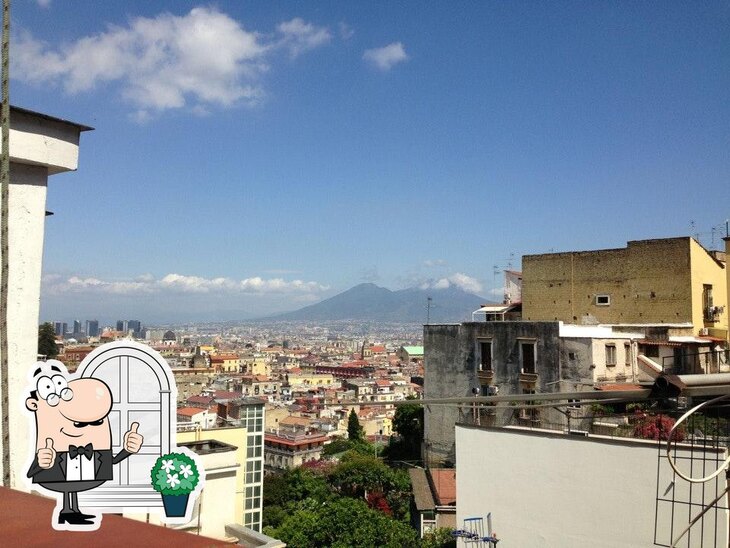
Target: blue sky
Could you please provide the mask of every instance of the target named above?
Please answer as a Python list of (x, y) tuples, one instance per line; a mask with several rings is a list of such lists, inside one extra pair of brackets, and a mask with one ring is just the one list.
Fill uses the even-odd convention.
[(699, 234), (702, 243), (711, 248), (713, 231), (730, 216), (730, 6), (727, 2), (684, 3), (354, 2), (108, 2), (44, 0), (13, 3), (12, 103), (96, 127), (82, 137), (79, 171), (51, 178), (47, 206), (56, 213), (46, 224), (42, 319), (130, 317), (146, 321), (242, 318), (301, 307), (367, 280), (394, 289), (417, 285), (457, 285), (488, 297), (501, 282), (493, 272), (526, 254), (624, 246), (628, 240)]

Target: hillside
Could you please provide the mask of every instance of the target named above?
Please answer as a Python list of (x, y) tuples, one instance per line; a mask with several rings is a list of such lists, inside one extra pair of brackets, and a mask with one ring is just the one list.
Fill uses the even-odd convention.
[(471, 319), (471, 313), (487, 300), (482, 297), (455, 288), (422, 290), (417, 287), (394, 291), (369, 283), (363, 283), (330, 298), (295, 311), (278, 315), (269, 319), (289, 321), (300, 320), (311, 321), (358, 320), (389, 322), (425, 323), (427, 316), (427, 297), (432, 297), (430, 317), (431, 323), (441, 323), (467, 321)]

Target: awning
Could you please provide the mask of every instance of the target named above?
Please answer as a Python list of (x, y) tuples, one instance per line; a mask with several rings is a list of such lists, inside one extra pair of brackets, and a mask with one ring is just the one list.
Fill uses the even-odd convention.
[(642, 345), (651, 346), (658, 346), (677, 347), (681, 347), (682, 344), (679, 342), (673, 342), (665, 340), (656, 340), (644, 339), (642, 340), (637, 340), (638, 344)]
[(474, 312), (474, 314), (479, 313), (495, 314), (496, 313), (504, 313), (508, 311), (512, 305), (487, 305), (483, 306)]

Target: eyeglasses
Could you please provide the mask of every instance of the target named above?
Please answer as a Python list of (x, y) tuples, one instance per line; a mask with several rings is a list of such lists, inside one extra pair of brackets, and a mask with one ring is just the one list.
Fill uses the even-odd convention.
[(43, 376), (38, 379), (36, 385), (36, 390), (39, 397), (47, 402), (50, 406), (54, 407), (58, 405), (61, 400), (68, 401), (73, 398), (73, 392), (68, 386), (67, 380), (61, 375), (54, 375), (53, 377)]

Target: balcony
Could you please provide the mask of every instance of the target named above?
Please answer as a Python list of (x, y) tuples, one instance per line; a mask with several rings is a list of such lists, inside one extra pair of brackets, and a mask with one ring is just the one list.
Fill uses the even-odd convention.
[(494, 378), (494, 374), (493, 370), (489, 369), (487, 370), (481, 370), (477, 371), (477, 376), (479, 381), (481, 385), (488, 385), (492, 384)]
[(538, 378), (538, 374), (531, 372), (521, 372), (519, 375), (519, 381), (522, 388), (527, 389), (533, 389), (536, 385)]

